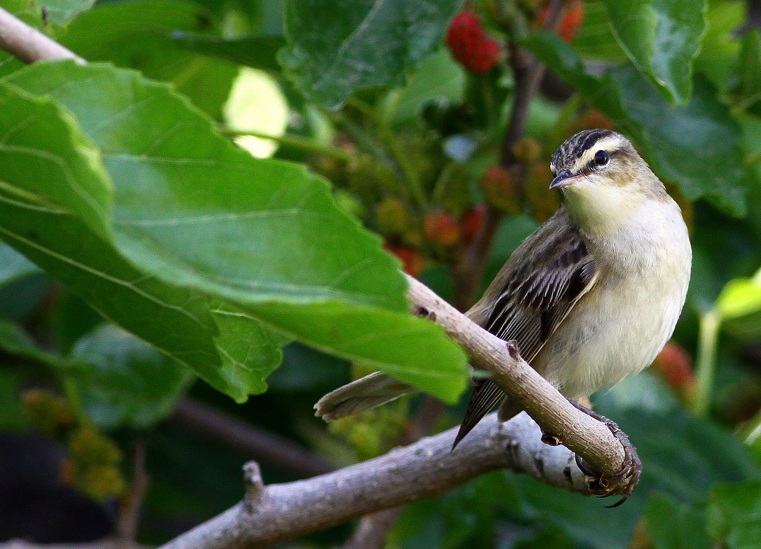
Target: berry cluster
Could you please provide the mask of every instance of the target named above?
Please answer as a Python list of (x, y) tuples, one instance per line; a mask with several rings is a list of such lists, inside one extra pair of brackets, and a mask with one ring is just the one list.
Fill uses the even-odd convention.
[(454, 58), (467, 69), (474, 73), (485, 73), (495, 66), (500, 57), (500, 45), (495, 39), (486, 34), (477, 16), (471, 12), (462, 12), (454, 17), (447, 31), (446, 42)]

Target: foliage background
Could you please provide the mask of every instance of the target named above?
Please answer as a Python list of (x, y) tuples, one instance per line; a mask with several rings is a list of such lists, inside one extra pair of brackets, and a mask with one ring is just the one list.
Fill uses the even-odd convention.
[[(557, 35), (541, 29), (547, 8), (540, 1), (328, 0), (145, 0), (118, 2), (4, 0), (1, 4), (93, 63), (85, 67), (63, 61), (26, 67), (5, 53), (0, 56), (0, 313), (0, 425), (4, 433), (1, 536), (68, 542), (123, 527), (132, 496), (140, 496), (139, 541), (158, 544), (234, 504), (241, 497), (240, 465), (249, 458), (261, 459), (266, 482), (284, 481), (375, 455), (406, 439), (433, 408), (437, 420), (423, 427), (436, 431), (456, 424), (463, 410), (456, 403), (466, 385), (465, 356), (431, 323), (407, 315), (400, 265), (464, 309), (519, 242), (558, 206), (549, 190), (548, 158), (564, 138), (585, 127), (611, 126), (630, 137), (682, 206), (691, 229), (695, 260), (688, 302), (673, 342), (651, 370), (595, 397), (595, 407), (618, 422), (637, 445), (645, 468), (642, 483), (626, 505), (616, 509), (509, 473), (491, 473), (439, 499), (409, 504), (387, 537), (390, 547), (757, 547), (759, 537), (761, 442), (761, 223), (761, 38), (744, 3), (736, 0), (566, 1)], [(327, 427), (311, 416), (313, 401), (368, 368), (383, 368), (450, 404), (447, 409), (419, 396)], [(274, 434), (298, 445), (310, 465), (298, 467), (267, 459), (237, 441), (211, 442), (186, 412), (200, 402), (264, 430), (264, 447)], [(462, 51), (444, 44), (451, 19), (462, 9), (476, 13), (485, 30)], [(522, 105), (519, 57), (529, 52), (549, 68), (538, 94)], [(88, 511), (63, 522), (103, 524), (97, 532), (39, 530), (79, 506)], [(350, 524), (297, 542), (298, 546), (330, 547), (351, 535)], [(489, 40), (497, 45), (482, 72), (461, 57)], [(517, 108), (528, 112), (526, 127), (513, 141), (505, 136)], [(22, 462), (29, 453), (48, 456), (33, 475)], [(470, 260), (483, 243), (484, 278)], [(144, 495), (139, 480), (151, 479)]]

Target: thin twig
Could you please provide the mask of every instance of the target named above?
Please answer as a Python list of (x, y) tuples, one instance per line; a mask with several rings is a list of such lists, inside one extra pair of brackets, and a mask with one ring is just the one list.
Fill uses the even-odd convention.
[(249, 136), (272, 141), (282, 146), (295, 149), (309, 153), (325, 155), (343, 162), (348, 162), (352, 160), (353, 156), (349, 153), (339, 148), (322, 143), (314, 139), (293, 134), (274, 135), (262, 132), (238, 130), (227, 127), (221, 127), (220, 129), (225, 135), (234, 137)]
[[(521, 182), (526, 179), (520, 164), (515, 162), (513, 150), (524, 134), (530, 105), (538, 90), (546, 67), (531, 53), (510, 40), (507, 45), (510, 63), (515, 81), (512, 109), (500, 150), (500, 165), (510, 172), (515, 181)], [(488, 205), (484, 223), (470, 245), (464, 250), (454, 270), (455, 298), (455, 306), (462, 311), (468, 309), (473, 303), (484, 273), (495, 236), (503, 217), (503, 212)], [(552, 0), (549, 7), (549, 14), (545, 22), (544, 29), (556, 29), (563, 13), (564, 0)]]
[(282, 470), (290, 471), (304, 478), (322, 474), (333, 470), (332, 466), (326, 462), (322, 458), (289, 440), (254, 426), (238, 418), (195, 400), (185, 397), (179, 401), (171, 417), (172, 421), (208, 438), (248, 453), (252, 458)]
[(135, 541), (137, 534), (142, 503), (149, 487), (150, 479), (146, 467), (146, 451), (144, 441), (136, 441), (133, 454), (133, 476), (130, 491), (121, 501), (119, 507), (119, 514), (116, 527), (117, 538), (123, 542), (131, 543)]

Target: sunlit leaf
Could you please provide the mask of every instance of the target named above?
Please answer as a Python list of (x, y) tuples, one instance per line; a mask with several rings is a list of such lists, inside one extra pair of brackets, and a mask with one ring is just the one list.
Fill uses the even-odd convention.
[[(80, 261), (79, 285), (89, 273), (102, 286), (114, 285), (104, 271), (136, 265), (152, 276), (132, 274), (117, 285), (123, 299), (141, 300), (145, 288), (170, 286), (173, 292), (186, 293), (181, 310), (193, 307), (192, 319), (213, 330), (200, 341), (212, 338), (221, 356), (210, 356), (194, 369), (207, 380), (221, 359), (225, 377), (235, 394), (263, 390), (263, 376), (280, 360), (278, 346), (291, 337), (330, 353), (376, 366), (451, 401), (465, 386), (464, 354), (432, 323), (409, 316), (405, 296), (406, 285), (393, 258), (381, 250), (378, 238), (365, 232), (335, 206), (324, 182), (301, 167), (280, 161), (257, 161), (216, 134), (208, 120), (165, 87), (145, 80), (135, 73), (102, 66), (61, 63), (44, 67), (35, 65), (14, 76), (12, 83), (42, 96), (51, 95), (72, 111), (88, 135), (102, 150), (103, 162), (114, 185), (113, 241), (93, 242), (90, 250), (74, 244), (66, 224), (51, 234), (57, 244), (41, 251), (47, 258), (87, 253)], [(123, 313), (120, 324), (163, 349), (163, 339), (190, 339), (186, 330), (175, 328), (164, 334), (142, 335), (144, 314), (157, 315), (144, 305), (127, 315), (109, 292), (86, 287), (84, 298)], [(19, 237), (15, 245), (31, 246)], [(215, 331), (224, 327), (230, 329), (218, 336)], [(124, 254), (122, 262), (111, 255)]]

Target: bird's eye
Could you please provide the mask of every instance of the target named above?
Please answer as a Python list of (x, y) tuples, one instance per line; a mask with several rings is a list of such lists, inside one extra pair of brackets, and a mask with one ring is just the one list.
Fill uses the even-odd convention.
[(600, 166), (604, 166), (609, 162), (610, 158), (607, 152), (603, 150), (600, 150), (595, 153), (594, 160), (595, 165)]

